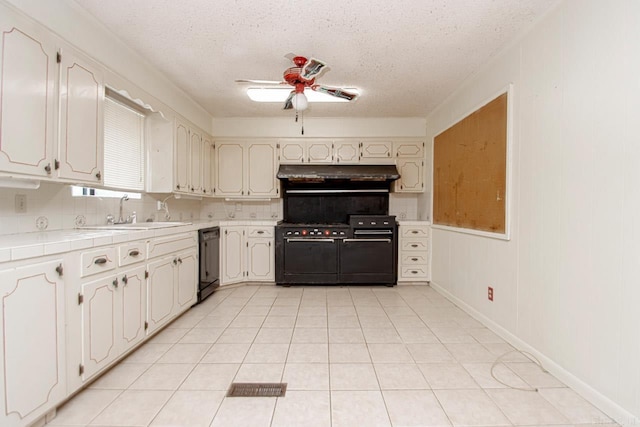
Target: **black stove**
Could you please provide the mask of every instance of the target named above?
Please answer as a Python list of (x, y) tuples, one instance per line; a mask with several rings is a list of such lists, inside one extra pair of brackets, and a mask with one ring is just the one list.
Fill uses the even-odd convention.
[(284, 222), (276, 226), (276, 282), (281, 285), (304, 284), (395, 284), (397, 276), (397, 228), (395, 217), (388, 215), (391, 182), (399, 177), (395, 165), (363, 166), (359, 165), (337, 166), (288, 165), (279, 167), (278, 177), (282, 184)]

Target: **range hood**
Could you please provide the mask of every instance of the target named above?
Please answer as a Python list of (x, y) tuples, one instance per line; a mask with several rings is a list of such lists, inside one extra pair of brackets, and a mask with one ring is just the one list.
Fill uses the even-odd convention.
[(400, 175), (395, 165), (281, 165), (277, 174), (277, 178), (284, 181), (295, 182), (314, 182), (318, 183), (322, 182), (339, 181), (364, 182), (390, 182), (399, 179)]

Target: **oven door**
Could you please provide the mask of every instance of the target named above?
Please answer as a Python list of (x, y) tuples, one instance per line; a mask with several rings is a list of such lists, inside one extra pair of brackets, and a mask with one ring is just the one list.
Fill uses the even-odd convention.
[(285, 238), (283, 242), (283, 265), (277, 281), (284, 284), (328, 284), (337, 283), (338, 275), (338, 244), (336, 239), (328, 238)]
[(395, 240), (391, 237), (362, 237), (342, 240), (340, 251), (340, 265), (339, 280), (343, 283), (376, 284), (395, 284), (397, 277), (397, 266)]

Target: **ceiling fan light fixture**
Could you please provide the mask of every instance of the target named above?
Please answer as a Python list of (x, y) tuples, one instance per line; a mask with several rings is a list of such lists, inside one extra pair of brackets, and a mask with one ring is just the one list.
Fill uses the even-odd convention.
[(303, 92), (299, 92), (294, 95), (291, 100), (293, 107), (296, 111), (303, 111), (307, 109), (308, 107), (308, 102), (307, 98)]

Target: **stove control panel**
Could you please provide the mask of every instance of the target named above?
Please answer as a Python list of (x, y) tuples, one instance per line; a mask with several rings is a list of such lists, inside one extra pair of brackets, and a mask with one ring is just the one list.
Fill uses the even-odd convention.
[(348, 233), (348, 229), (334, 228), (308, 228), (300, 227), (302, 228), (291, 229), (287, 229), (283, 230), (283, 235), (286, 237), (297, 237), (320, 238), (346, 238)]

